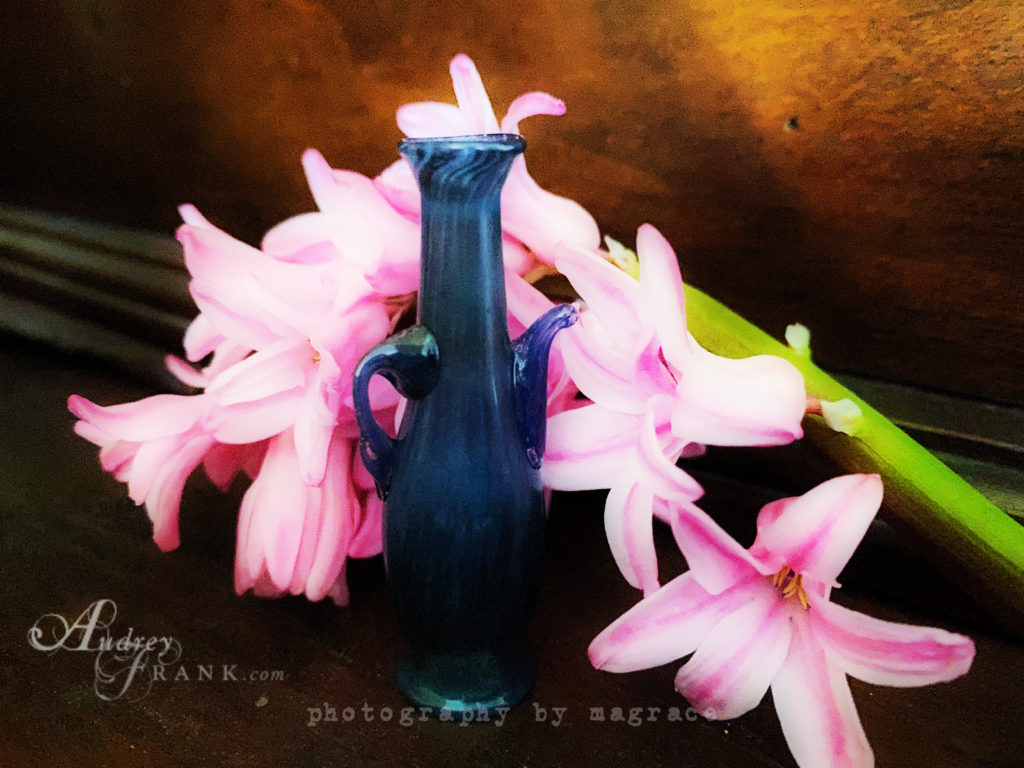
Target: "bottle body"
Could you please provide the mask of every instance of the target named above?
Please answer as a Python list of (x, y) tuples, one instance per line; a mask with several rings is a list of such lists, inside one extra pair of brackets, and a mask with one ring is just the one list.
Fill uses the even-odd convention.
[[(542, 453), (547, 355), (554, 334), (574, 321), (575, 310), (562, 306), (544, 316), (514, 345), (508, 335), (500, 217), (500, 191), (513, 161), (526, 145), (518, 135), (486, 136), (405, 140), (398, 146), (414, 169), (421, 191), (422, 255), (417, 325), (372, 350), (357, 367), (354, 387), (363, 461), (374, 476), (384, 503), (384, 556), (390, 590), (408, 648), (399, 668), (399, 686), (412, 702), (435, 711), (493, 710), (514, 705), (528, 692), (535, 675), (525, 647), (527, 626), (538, 592), (546, 515), (539, 475), (539, 457)], [(397, 439), (388, 438), (373, 420), (366, 394), (369, 378), (377, 372), (387, 376), (409, 400)]]

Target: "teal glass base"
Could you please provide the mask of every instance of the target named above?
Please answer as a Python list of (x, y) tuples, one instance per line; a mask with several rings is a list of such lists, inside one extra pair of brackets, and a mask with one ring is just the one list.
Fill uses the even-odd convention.
[(434, 654), (417, 660), (407, 656), (401, 662), (398, 669), (398, 685), (403, 694), (418, 707), (429, 708), (435, 716), (441, 716), (443, 710), (453, 714), (474, 712), (479, 720), (485, 713), (489, 717), (513, 707), (525, 697), (534, 683), (535, 667), (525, 654), (520, 654), (514, 659), (501, 660), (488, 651), (469, 654)]

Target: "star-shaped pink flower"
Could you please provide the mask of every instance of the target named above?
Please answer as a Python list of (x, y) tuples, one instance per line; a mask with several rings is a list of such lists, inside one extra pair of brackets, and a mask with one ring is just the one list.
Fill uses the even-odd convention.
[(975, 651), (971, 639), (944, 630), (882, 621), (829, 602), (837, 578), (874, 518), (883, 496), (878, 475), (850, 475), (831, 479), (801, 496), (767, 504), (758, 515), (756, 542), (746, 551), (707, 517), (679, 508), (672, 525), (691, 569), (638, 603), (598, 635), (588, 650), (594, 667), (615, 673), (650, 668), (693, 654), (676, 675), (675, 686), (706, 719), (736, 718), (759, 704), (769, 686), (788, 745), (802, 768), (867, 768), (875, 763), (854, 706), (846, 675), (880, 685), (915, 686), (951, 680), (968, 671)]

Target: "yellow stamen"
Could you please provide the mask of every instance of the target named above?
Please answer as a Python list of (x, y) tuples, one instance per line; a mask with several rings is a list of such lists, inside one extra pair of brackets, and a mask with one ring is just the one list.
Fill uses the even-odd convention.
[(771, 577), (772, 584), (781, 590), (783, 599), (788, 599), (796, 596), (804, 610), (809, 610), (810, 604), (802, 584), (802, 574), (796, 573), (788, 566), (783, 566), (778, 572)]

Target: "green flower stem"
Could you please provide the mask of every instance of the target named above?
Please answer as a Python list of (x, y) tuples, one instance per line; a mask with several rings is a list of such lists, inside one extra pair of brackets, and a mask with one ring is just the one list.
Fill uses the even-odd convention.
[(885, 507), (897, 520), (932, 545), (938, 564), (1018, 635), (1024, 637), (1024, 528), (992, 503), (889, 420), (803, 356), (778, 341), (704, 293), (687, 285), (685, 291), (688, 329), (703, 346), (716, 354), (736, 358), (759, 354), (779, 355), (794, 364), (804, 376), (808, 395), (831, 401), (850, 399), (862, 409), (864, 420), (854, 438), (834, 431), (812, 416), (805, 419), (805, 436), (848, 472), (875, 472), (881, 475), (885, 488)]

